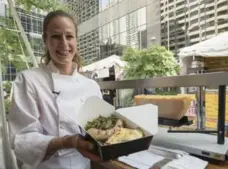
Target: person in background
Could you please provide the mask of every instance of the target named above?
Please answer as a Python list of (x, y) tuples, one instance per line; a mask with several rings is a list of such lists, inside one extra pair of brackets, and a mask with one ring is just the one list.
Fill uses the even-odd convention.
[(34, 68), (23, 71), (17, 75), (16, 79), (13, 86), (13, 98), (11, 110), (9, 117), (9, 122), (12, 147), (15, 153), (17, 159), (22, 164), (21, 169), (90, 169), (90, 160), (95, 161), (101, 160), (90, 152), (93, 150), (93, 145), (89, 142), (83, 139), (80, 128), (75, 121), (80, 108), (88, 97), (95, 96), (102, 97), (98, 84), (94, 81), (85, 77), (79, 73), (80, 66), (80, 59), (77, 48), (77, 25), (74, 18), (64, 11), (58, 10), (48, 13), (44, 20), (43, 27), (43, 39), (46, 49), (46, 53), (42, 59), (45, 64), (38, 68)]

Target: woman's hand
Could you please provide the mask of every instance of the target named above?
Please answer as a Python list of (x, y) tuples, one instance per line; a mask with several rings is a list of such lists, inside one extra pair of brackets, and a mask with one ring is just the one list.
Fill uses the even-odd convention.
[(101, 158), (93, 154), (92, 151), (94, 149), (94, 145), (90, 142), (85, 140), (81, 135), (72, 135), (74, 136), (70, 136), (64, 140), (64, 142), (67, 141), (69, 146), (69, 140), (71, 143), (73, 148), (77, 149), (83, 156), (91, 160), (92, 161), (96, 162), (101, 161)]

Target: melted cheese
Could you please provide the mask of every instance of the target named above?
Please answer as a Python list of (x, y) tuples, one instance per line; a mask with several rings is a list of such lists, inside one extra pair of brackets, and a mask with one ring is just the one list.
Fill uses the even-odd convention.
[(121, 128), (120, 131), (118, 131), (114, 134), (107, 140), (106, 144), (115, 144), (129, 141), (141, 138), (143, 137), (143, 133), (136, 129), (133, 129)]

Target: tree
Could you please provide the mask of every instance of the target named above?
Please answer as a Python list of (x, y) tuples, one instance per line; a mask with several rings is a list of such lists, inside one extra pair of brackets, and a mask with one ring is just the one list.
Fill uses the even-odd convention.
[[(127, 62), (127, 65), (124, 72), (125, 79), (144, 79), (148, 78), (166, 76), (177, 75), (179, 71), (179, 66), (172, 52), (168, 51), (165, 47), (155, 45), (147, 49), (138, 50), (133, 48), (127, 48), (124, 52), (122, 59)], [(176, 88), (170, 89), (171, 88), (166, 89), (162, 88), (156, 88), (154, 89), (144, 89), (144, 92), (149, 93), (165, 95), (176, 94)], [(125, 96), (124, 100), (127, 100), (128, 98), (132, 98), (132, 94)], [(133, 95), (137, 94), (137, 90), (134, 90)], [(132, 104), (129, 101), (128, 105)]]
[[(0, 17), (0, 41), (2, 42), (0, 45), (0, 49), (1, 51), (0, 56), (2, 65), (14, 64), (13, 65), (17, 71), (22, 71), (20, 70), (28, 69), (32, 64), (31, 60), (29, 60), (28, 53), (23, 40), (19, 32), (16, 24), (11, 16), (10, 11), (9, 9), (7, 12), (7, 16), (5, 17)], [(64, 4), (59, 1), (53, 0), (47, 0), (43, 1), (37, 0), (15, 0), (16, 6), (20, 6), (21, 7), (29, 13), (33, 9), (37, 9), (40, 11), (49, 11), (59, 9), (68, 10), (67, 5), (62, 5)], [(2, 67), (2, 72), (4, 72), (6, 67), (2, 66)]]
[(64, 3), (60, 1), (54, 0), (15, 0), (17, 6), (22, 6), (27, 12), (31, 12), (31, 10), (35, 8), (36, 9), (38, 9), (38, 11), (44, 11), (48, 12), (54, 10), (60, 9), (67, 10), (69, 9), (67, 5), (67, 3)]
[(177, 75), (179, 71), (179, 67), (177, 61), (174, 56), (172, 52), (168, 51), (165, 47), (155, 45), (147, 49), (139, 50), (131, 48), (126, 49), (126, 51), (125, 51), (122, 59), (128, 63), (126, 67), (125, 68), (125, 78), (128, 79), (142, 79), (154, 77), (165, 76)]
[[(16, 67), (18, 71), (28, 68), (29, 64), (28, 62), (29, 62), (26, 56), (28, 56), (27, 51), (25, 48), (25, 46), (22, 39), (13, 22), (12, 19), (2, 17), (0, 22), (4, 24), (0, 27), (0, 41), (2, 42), (0, 45), (0, 56), (2, 65), (7, 65), (10, 63), (11, 63)], [(6, 71), (4, 66), (2, 66), (2, 70), (3, 72)]]

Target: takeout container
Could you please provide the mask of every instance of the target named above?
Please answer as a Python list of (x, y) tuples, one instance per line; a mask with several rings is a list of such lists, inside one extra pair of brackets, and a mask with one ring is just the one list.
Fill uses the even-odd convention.
[[(76, 119), (77, 123), (81, 127), (83, 136), (95, 144), (96, 148), (94, 151), (95, 154), (101, 157), (102, 160), (105, 161), (140, 151), (147, 150), (149, 147), (153, 137), (158, 131), (158, 111), (157, 106), (150, 104), (145, 105), (119, 109), (115, 110), (114, 106), (113, 106), (101, 99), (97, 97), (91, 97), (86, 100), (84, 105), (81, 108)], [(106, 117), (110, 116), (112, 114), (125, 121), (124, 122), (126, 126), (132, 129), (139, 128), (143, 131), (145, 136), (142, 138), (122, 143), (109, 145), (103, 145), (94, 139), (86, 132), (84, 128), (89, 120), (90, 121), (96, 118), (100, 115)]]
[(150, 103), (158, 106), (158, 116), (162, 118), (172, 119), (176, 120), (180, 120), (187, 112), (187, 111), (189, 108), (191, 103), (194, 99), (190, 96), (186, 95), (138, 95), (134, 97), (134, 102), (135, 100), (136, 105), (142, 105)]

